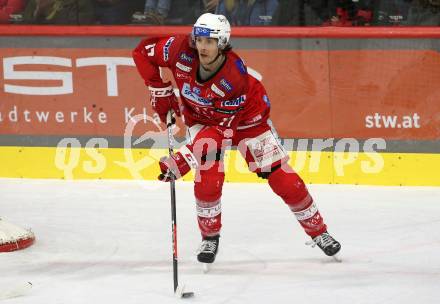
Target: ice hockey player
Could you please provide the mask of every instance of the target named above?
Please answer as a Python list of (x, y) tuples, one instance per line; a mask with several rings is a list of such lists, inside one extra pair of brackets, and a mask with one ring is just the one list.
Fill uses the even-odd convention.
[[(320, 247), (327, 256), (334, 256), (342, 246), (329, 233), (321, 215), (303, 181), (287, 163), (288, 157), (269, 121), (270, 102), (262, 83), (248, 73), (246, 65), (238, 55), (230, 49), (230, 24), (224, 16), (207, 13), (200, 16), (194, 25), (190, 35), (182, 36), (148, 38), (141, 41), (132, 54), (138, 70), (149, 90), (152, 107), (164, 123), (169, 110), (182, 117), (187, 129), (186, 145), (182, 146), (173, 156), (161, 159), (159, 163), (161, 172), (159, 180), (168, 182), (172, 173), (178, 179), (194, 168), (196, 172), (194, 190), (198, 224), (203, 239), (197, 257), (201, 263), (214, 263), (218, 249), (221, 226), (221, 204), (222, 188), (224, 180), (223, 159), (224, 150), (232, 145), (236, 146), (247, 162), (249, 169), (260, 177), (267, 180), (272, 190), (281, 197), (296, 217), (303, 229), (311, 238), (311, 245)], [(180, 93), (181, 105), (174, 94), (171, 82), (164, 83), (160, 75), (159, 67), (166, 67), (171, 70)]]

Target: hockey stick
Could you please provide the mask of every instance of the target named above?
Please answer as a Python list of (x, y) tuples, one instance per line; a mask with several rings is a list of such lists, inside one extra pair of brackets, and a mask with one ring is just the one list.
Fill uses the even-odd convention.
[[(175, 176), (172, 172), (168, 172), (170, 179), (171, 206), (172, 224), (172, 237), (173, 259), (173, 275), (174, 291), (175, 295), (181, 298), (187, 298), (195, 296), (193, 292), (184, 292), (184, 285), (179, 286), (178, 281), (178, 266), (177, 243), (177, 230), (176, 201), (175, 180)], [(172, 112), (170, 111), (167, 115), (168, 146), (169, 154), (170, 158), (174, 153), (174, 139), (172, 130), (173, 122)]]
[(16, 283), (9, 287), (2, 285), (8, 289), (0, 289), (0, 301), (3, 300), (19, 297), (23, 296), (29, 293), (32, 288), (32, 283), (30, 282), (24, 282), (20, 283)]

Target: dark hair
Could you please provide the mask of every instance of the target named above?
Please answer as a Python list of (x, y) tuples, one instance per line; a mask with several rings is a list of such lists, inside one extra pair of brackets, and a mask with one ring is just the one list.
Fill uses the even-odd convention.
[(224, 51), (224, 53), (232, 50), (233, 47), (232, 46), (229, 42), (228, 43), (222, 50), (223, 53)]

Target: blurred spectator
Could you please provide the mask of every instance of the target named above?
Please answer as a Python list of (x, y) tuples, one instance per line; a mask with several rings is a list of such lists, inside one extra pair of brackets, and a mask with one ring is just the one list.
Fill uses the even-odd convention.
[(277, 8), (278, 4), (278, 0), (223, 0), (219, 2), (217, 10), (217, 14), (221, 14), (226, 16), (232, 25), (249, 25), (256, 26), (267, 25), (271, 25), (273, 16)]
[[(217, 12), (220, 1), (221, 0), (190, 0), (186, 10), (190, 11), (191, 12), (186, 14), (185, 23), (188, 24), (192, 24), (197, 20), (199, 16), (205, 13), (215, 13)], [(173, 6), (173, 11), (175, 8), (175, 6)], [(190, 9), (188, 10), (188, 6)]]
[(122, 0), (129, 3), (131, 12), (142, 11), (144, 11), (145, 5), (145, 1), (147, 0), (132, 0), (126, 1), (128, 0)]
[(146, 0), (145, 5), (144, 11), (146, 18), (146, 22), (144, 23), (151, 24), (161, 25), (165, 23), (165, 20), (168, 16), (172, 2), (172, 0)]
[(273, 16), (272, 24), (282, 26), (297, 26), (304, 25), (304, 0), (279, 0), (278, 6)]
[(330, 5), (329, 9), (331, 12), (331, 17), (329, 21), (324, 23), (324, 25), (345, 26), (359, 26), (370, 25), (372, 21), (373, 13), (373, 5), (372, 1), (368, 0), (335, 0), (328, 4)]
[(94, 16), (93, 3), (89, 0), (30, 0), (25, 9), (23, 15), (25, 23), (36, 24), (94, 24)]
[(250, 25), (260, 26), (267, 25), (272, 25), (273, 17), (274, 14), (278, 6), (278, 0), (261, 0), (259, 1), (257, 0), (251, 12), (250, 21)]
[(440, 0), (414, 0), (412, 3), (408, 13), (407, 23), (405, 24), (415, 26), (440, 26)]
[(10, 23), (11, 19), (11, 15), (22, 12), (25, 6), (25, 0), (0, 0), (0, 24)]
[(296, 26), (319, 26), (330, 22), (331, 17), (336, 15), (336, 5), (332, 5), (334, 1), (322, 0), (280, 0), (278, 8), (274, 15), (274, 19), (273, 24), (279, 25)]
[(94, 6), (95, 16), (97, 23), (105, 25), (114, 24), (127, 24), (131, 22), (131, 7), (129, 1), (121, 0), (94, 0)]
[(220, 0), (202, 0), (203, 8), (202, 14), (205, 13), (215, 13), (217, 10)]
[(335, 9), (332, 1), (324, 0), (304, 0), (304, 6), (303, 19), (302, 24), (306, 26), (319, 26), (329, 22), (331, 18), (335, 13)]
[(407, 22), (408, 15), (412, 0), (376, 0), (374, 4), (374, 19), (373, 24), (377, 26), (397, 26), (406, 24)]
[[(189, 24), (193, 25), (200, 15), (207, 13), (216, 13), (220, 0), (182, 0), (174, 3), (171, 9), (170, 14), (168, 21), (172, 24), (177, 24), (178, 19), (179, 18), (182, 20), (180, 24)], [(179, 16), (177, 19), (176, 16)]]
[[(138, 11), (133, 14), (132, 22), (141, 24), (158, 25), (163, 24), (176, 25), (193, 24), (200, 15), (207, 9), (211, 10), (215, 9), (217, 0), (184, 0), (174, 1), (168, 0), (160, 4), (162, 0), (149, 2), (150, 0), (145, 1), (145, 12), (140, 12)], [(158, 2), (155, 9), (151, 6), (152, 2)], [(165, 2), (169, 2), (167, 6)], [(206, 1), (207, 6), (204, 5)]]

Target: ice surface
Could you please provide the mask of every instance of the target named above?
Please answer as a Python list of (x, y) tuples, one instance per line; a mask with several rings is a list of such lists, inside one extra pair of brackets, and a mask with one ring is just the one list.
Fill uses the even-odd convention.
[(179, 281), (196, 294), (193, 299), (176, 299), (172, 292), (171, 234), (169, 192), (169, 185), (153, 182), (127, 181), (63, 181), (2, 179), (0, 183), (0, 216), (11, 222), (34, 230), (37, 240), (33, 246), (23, 251), (0, 254), (0, 293), (22, 282), (32, 281), (33, 289), (28, 295), (4, 301), (5, 303), (36, 304), (104, 303), (108, 304), (173, 303), (184, 301), (195, 303), (333, 303), (337, 304), (394, 303), (440, 303), (440, 188), (371, 187), (359, 186), (313, 185), (309, 187), (328, 225), (330, 231), (342, 244), (342, 263), (337, 263), (317, 249), (303, 245), (308, 239), (289, 210), (266, 184), (225, 184), (223, 200), (223, 227), (219, 253), (215, 264), (207, 275), (194, 258), (200, 239), (196, 221), (191, 183), (177, 183), (179, 266)]

